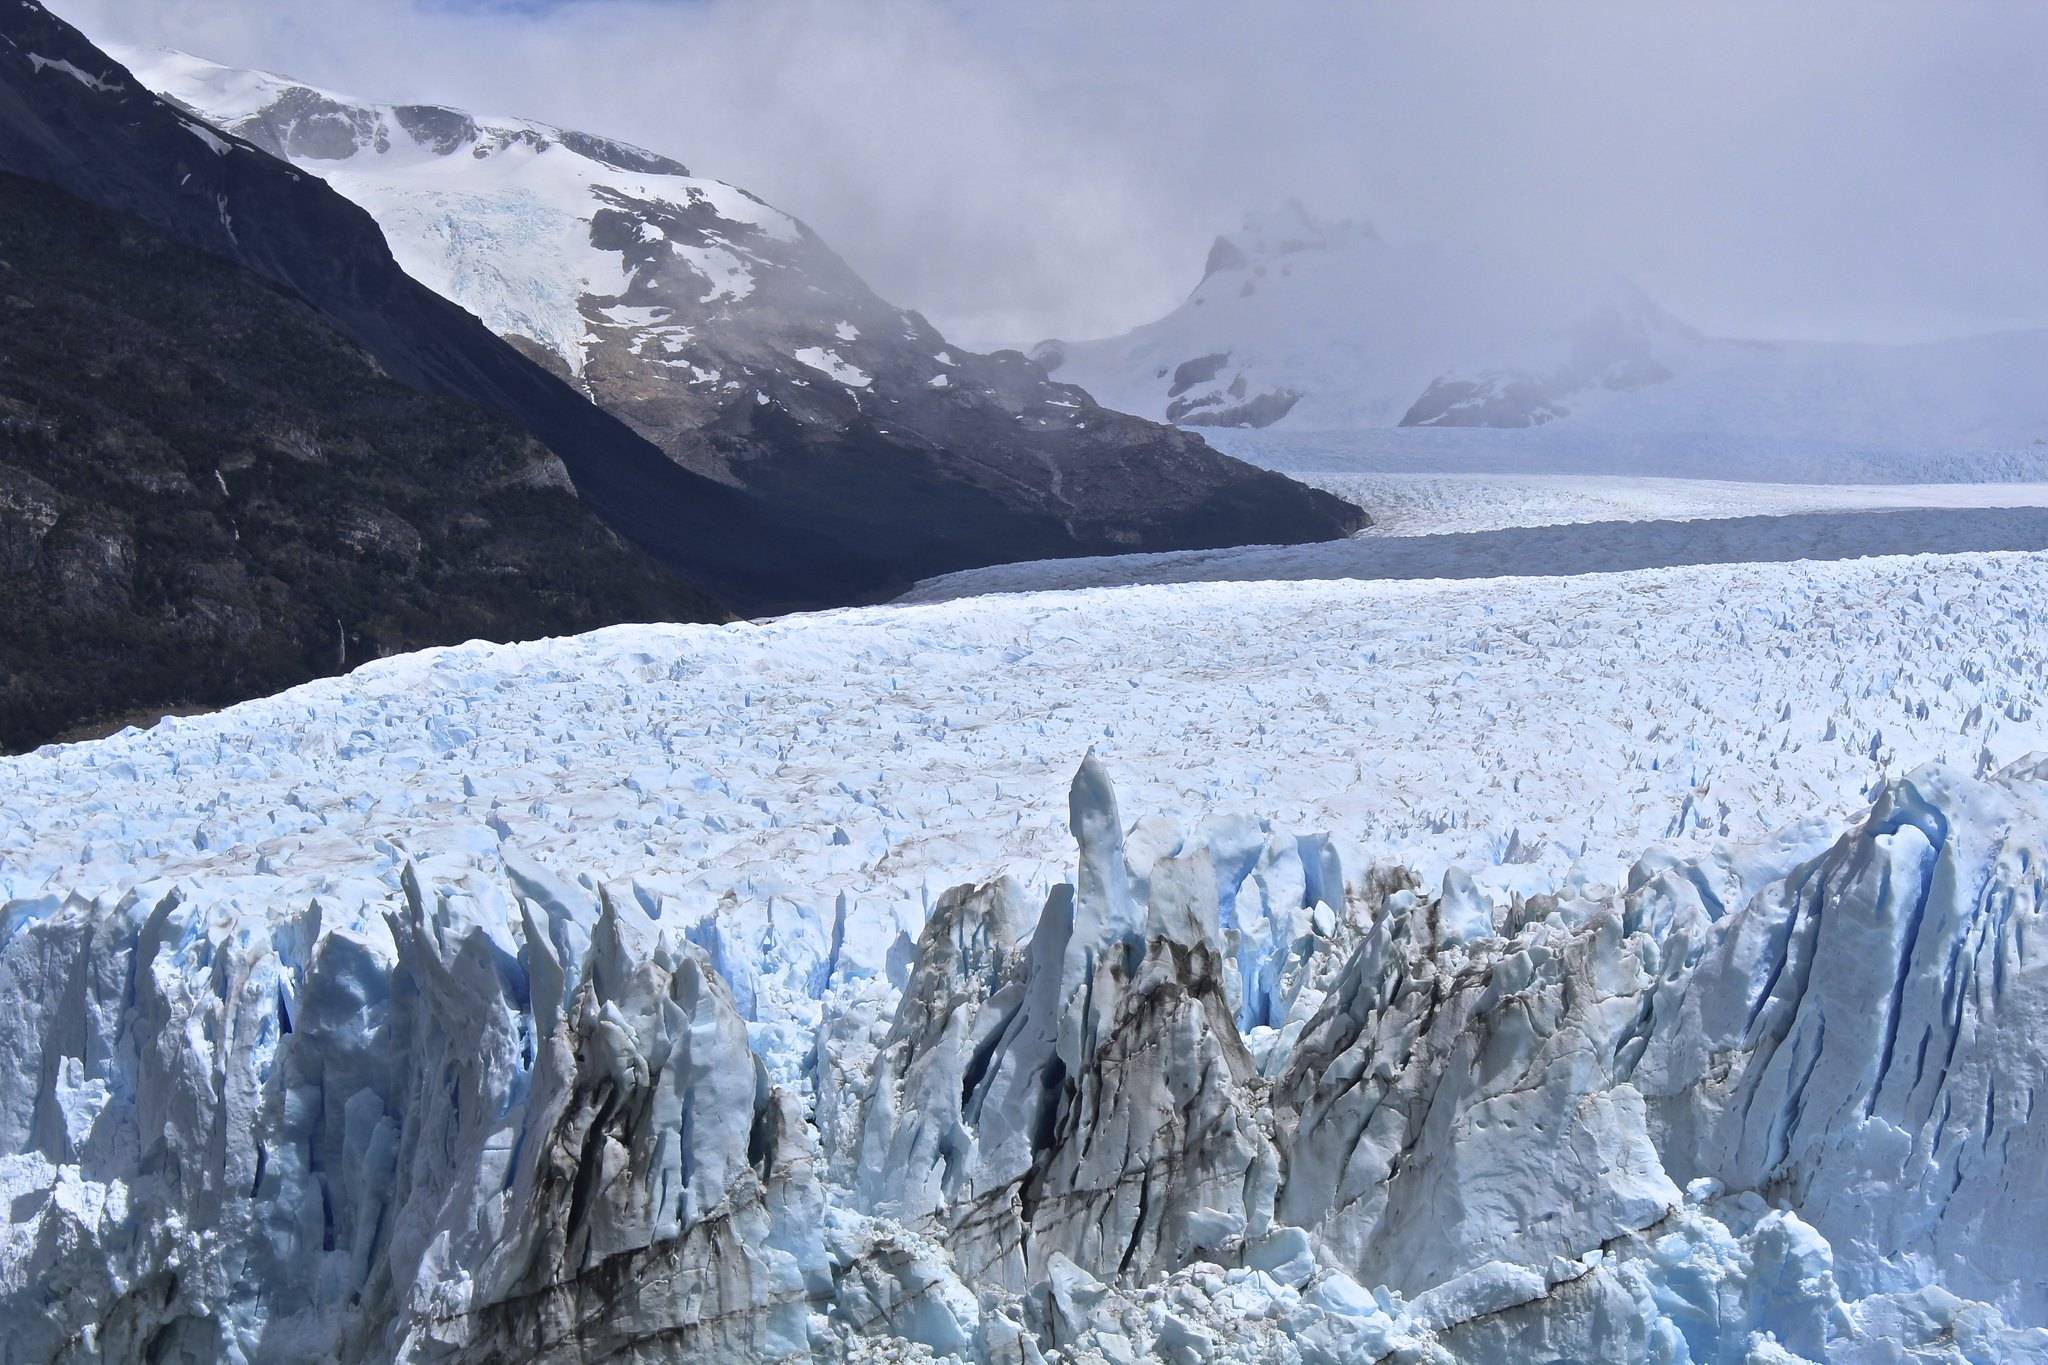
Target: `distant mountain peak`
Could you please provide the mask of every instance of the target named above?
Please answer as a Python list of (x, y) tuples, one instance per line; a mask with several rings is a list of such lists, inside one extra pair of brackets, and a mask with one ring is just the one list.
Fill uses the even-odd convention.
[(1318, 218), (1299, 199), (1290, 199), (1273, 209), (1247, 212), (1238, 232), (1219, 236), (1212, 245), (1204, 276), (1228, 270), (1248, 269), (1261, 262), (1302, 252), (1344, 250), (1383, 240), (1369, 221), (1348, 218), (1328, 219)]
[(345, 162), (365, 153), (380, 156), (451, 156), (464, 153), (480, 160), (516, 148), (538, 153), (557, 147), (609, 169), (651, 175), (690, 177), (689, 169), (674, 159), (630, 144), (524, 119), (480, 119), (456, 108), (433, 104), (382, 104), (367, 102), (274, 72), (230, 68), (176, 48), (116, 48), (113, 55), (151, 84), (169, 92), (174, 100), (282, 159)]
[(1238, 230), (1215, 237), (1194, 290), (1169, 314), (1112, 338), (1042, 343), (1032, 351), (1053, 377), (1082, 385), (1111, 407), (1186, 426), (1330, 430), (1440, 426), (1522, 428), (1559, 424), (1643, 441), (1787, 438), (1885, 448), (1908, 444), (2001, 449), (2032, 445), (2048, 422), (2037, 376), (2048, 359), (2048, 331), (2022, 332), (1920, 345), (1778, 344), (1711, 338), (1669, 312), (1641, 287), (1612, 269), (1531, 250), (1383, 238), (1368, 222), (1321, 217), (1296, 199), (1248, 214)]
[(1627, 280), (1559, 260), (1511, 261), (1449, 243), (1390, 241), (1366, 220), (1324, 217), (1294, 199), (1247, 214), (1240, 229), (1214, 240), (1199, 284), (1172, 314), (1113, 339), (1042, 347), (1051, 372), (1085, 386), (1128, 411), (1194, 426), (1257, 427), (1285, 421), (1294, 426), (1538, 425), (1568, 417), (1585, 401), (1658, 383), (1676, 370), (1677, 351), (1697, 336)]

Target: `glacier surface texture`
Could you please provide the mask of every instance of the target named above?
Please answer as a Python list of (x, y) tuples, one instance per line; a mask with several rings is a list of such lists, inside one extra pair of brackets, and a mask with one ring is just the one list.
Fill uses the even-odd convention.
[[(2043, 910), (2048, 764), (2027, 755), (2042, 664), (2031, 636), (2031, 558), (1761, 566), (1517, 585), (1537, 603), (1463, 585), (1235, 585), (1236, 625), (1193, 633), (1174, 613), (1209, 602), (1199, 587), (828, 615), (765, 628), (629, 628), (564, 642), (416, 655), (250, 706), (7, 764), (0, 897), (1, 1360), (623, 1360), (1994, 1361), (2048, 1359)], [(1074, 773), (1073, 734), (1015, 682), (1001, 736), (984, 708), (1030, 641), (1049, 697), (1132, 686), (1161, 648), (1269, 688), (1296, 647), (1320, 653), (1329, 711), (1275, 704), (1209, 743), (1219, 785), (1201, 800), (1137, 779), (1122, 809), (1111, 777), (1186, 739), (1171, 714), (1121, 717)], [(1494, 735), (1507, 780), (1468, 782), (1469, 819), (1374, 817), (1320, 757), (1409, 741), (1435, 716), (1434, 749)], [(901, 675), (867, 719), (936, 745), (1007, 744), (1034, 756), (978, 784), (875, 768), (872, 735), (830, 737), (829, 687), (869, 688), (874, 668)], [(1564, 721), (1445, 704), (1497, 649), (1578, 698)], [(744, 734), (829, 818), (805, 822), (749, 796), (746, 762), (689, 767)], [(1615, 798), (1578, 809), (1532, 776), (1572, 737)], [(949, 674), (940, 645), (1006, 658), (1002, 668)], [(1687, 770), (1678, 812), (1641, 767)], [(1676, 688), (1651, 721), (1635, 688)], [(1661, 593), (1695, 601), (1681, 618), (1652, 610)]]

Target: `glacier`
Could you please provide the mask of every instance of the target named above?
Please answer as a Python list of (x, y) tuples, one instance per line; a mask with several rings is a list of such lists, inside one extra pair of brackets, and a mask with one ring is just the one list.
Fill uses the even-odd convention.
[(1206, 584), (833, 613), (741, 627), (625, 627), (569, 640), (427, 651), (237, 708), (0, 763), (0, 1200), (0, 1360), (1344, 1360), (1976, 1361), (2048, 1359), (2038, 948), (2045, 787), (2038, 555), (1729, 567), (1500, 584)]
[[(173, 889), (141, 886), (117, 900), (9, 903), (0, 940), (0, 993), (14, 1046), (0, 1076), (0, 1185), (11, 1210), (0, 1262), (6, 1360), (1078, 1359), (1854, 1361), (2048, 1359), (2043, 1128), (2034, 1122), (2048, 981), (2039, 953), (2048, 758), (1978, 778), (1936, 764), (1896, 780), (1832, 839), (1810, 828), (1710, 859), (1644, 858), (1621, 891), (1587, 887), (1496, 903), (1455, 871), (1434, 892), (1391, 872), (1264, 900), (1199, 840), (1144, 858), (1093, 755), (1069, 791), (1075, 871), (1034, 910), (1008, 878), (950, 890), (923, 927), (880, 1036), (882, 993), (836, 989), (829, 959), (810, 979), (826, 1006), (805, 1077), (772, 1078), (710, 949), (648, 907), (526, 867), (482, 897), (426, 890), (410, 863), (389, 902), (332, 918), (318, 901), (268, 922), (208, 914)], [(1238, 1025), (1277, 963), (1296, 989)]]
[(1276, 462), (1280, 471), (1373, 509), (1375, 522), (1358, 535), (1402, 537), (1613, 521), (1689, 521), (1843, 511), (2048, 506), (2048, 485), (2040, 482), (1815, 484), (1738, 482), (1726, 479), (1525, 473), (1506, 475), (1463, 473), (1361, 473), (1344, 469), (1340, 457), (1292, 468)]

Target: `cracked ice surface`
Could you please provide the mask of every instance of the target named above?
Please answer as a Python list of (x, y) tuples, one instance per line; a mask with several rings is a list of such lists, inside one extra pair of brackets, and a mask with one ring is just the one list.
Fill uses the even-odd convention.
[[(2023, 1358), (2048, 1292), (2031, 1245), (1991, 1211), (2041, 1207), (2034, 1017), (2038, 853), (2027, 788), (1973, 780), (2041, 746), (2043, 556), (2003, 555), (1710, 569), (1491, 584), (1276, 584), (1161, 588), (839, 613), (734, 628), (623, 628), (573, 640), (428, 652), (223, 713), (0, 764), (0, 1010), (20, 1064), (0, 1068), (1, 1289), (51, 1331), (101, 1315), (86, 1356), (472, 1359), (631, 1343), (688, 1318), (699, 1354), (789, 1355), (885, 1327), (920, 1350), (1026, 1360), (1055, 1340), (1078, 1357), (1349, 1359), (1381, 1350), (1502, 1360), (1567, 1356), (1618, 1323), (1666, 1360), (1774, 1359), (1758, 1341), (1864, 1361), (1888, 1338)], [(1895, 781), (1930, 758), (1955, 775)]]
[(725, 898), (829, 922), (839, 894), (857, 906), (856, 932), (915, 929), (928, 903), (965, 873), (1005, 867), (1041, 889), (1066, 866), (1062, 795), (1074, 761), (1091, 746), (1119, 773), (1126, 806), (1181, 827), (1250, 814), (1339, 840), (1347, 867), (1405, 861), (1431, 883), (1455, 860), (1493, 887), (1554, 885), (1576, 860), (1607, 881), (1653, 843), (1681, 851), (1859, 807), (1881, 776), (1936, 758), (1975, 770), (2010, 761), (2047, 739), (2048, 635), (2037, 624), (2048, 556), (1996, 555), (1648, 571), (1580, 579), (1466, 583), (1186, 585), (841, 612), (733, 627), (622, 627), (571, 640), (425, 651), (229, 710), (0, 764), (0, 898), (103, 894), (157, 877), (255, 908), (316, 893), (340, 900), (390, 889), (407, 851), (430, 880), (497, 866), (504, 853), (678, 898), (693, 915)]
[(1858, 808), (1882, 776), (1937, 758), (1980, 772), (2047, 743), (2048, 637), (2036, 624), (2048, 556), (1991, 555), (1656, 571), (1596, 578), (1472, 584), (1277, 584), (1178, 586), (842, 612), (730, 627), (623, 627), (569, 640), (427, 651), (218, 713), (0, 766), (0, 900), (117, 896), (139, 884), (175, 884), (209, 912), (263, 919), (314, 899), (383, 942), (379, 913), (408, 857), (430, 888), (490, 897), (508, 860), (595, 882), (692, 928), (728, 977), (777, 1075), (790, 1078), (809, 1046), (814, 978), (830, 964), (867, 974), (900, 964), (936, 896), (960, 880), (1006, 870), (1037, 898), (1068, 866), (1060, 796), (1075, 759), (1092, 746), (1120, 774), (1126, 806), (1147, 816), (1139, 839), (1164, 847), (1199, 829), (1229, 873), (1224, 908), (1266, 855), (1270, 829), (1329, 834), (1343, 869), (1403, 863), (1432, 886), (1455, 861), (1492, 891), (1548, 889), (1574, 876), (1612, 883), (1646, 847), (1685, 852)]

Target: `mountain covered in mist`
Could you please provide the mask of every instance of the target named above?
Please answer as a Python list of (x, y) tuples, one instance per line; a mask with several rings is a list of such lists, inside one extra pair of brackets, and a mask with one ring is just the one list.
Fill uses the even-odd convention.
[(739, 189), (696, 175), (670, 157), (575, 131), (429, 106), (372, 104), (264, 73), (233, 70), (176, 52), (127, 53), (143, 80), (225, 129), (322, 178), (377, 217), (405, 269), (621, 417), (683, 467), (805, 517), (858, 525), (870, 545), (913, 578), (947, 566), (1128, 549), (1328, 538), (1357, 528), (1363, 515), (1338, 499), (1218, 455), (1192, 435), (1104, 408), (1014, 351), (981, 356), (952, 345), (923, 318), (882, 301), (807, 226)]
[(1522, 428), (1552, 425), (1616, 434), (1793, 438), (1942, 446), (2014, 446), (2048, 438), (2048, 332), (2018, 332), (1910, 346), (1712, 339), (1666, 311), (1639, 289), (1611, 273), (1431, 242), (1393, 242), (1361, 222), (1322, 220), (1293, 202), (1215, 240), (1197, 288), (1167, 316), (1107, 340), (1042, 342), (1033, 352), (1057, 377), (1081, 384), (1111, 407), (1189, 426), (1319, 429), (1448, 426)]
[[(1108, 341), (1043, 343), (1034, 351), (1055, 373), (1088, 387), (1104, 402), (1171, 421), (1203, 426), (1379, 425), (1485, 416), (1487, 424), (1525, 426), (1553, 420), (1564, 395), (1590, 385), (1641, 386), (1668, 377), (1667, 362), (1692, 338), (1688, 329), (1618, 279), (1538, 277), (1440, 245), (1391, 243), (1367, 223), (1319, 220), (1292, 202), (1273, 214), (1249, 216), (1242, 230), (1215, 240), (1200, 283), (1176, 311)], [(1468, 393), (1461, 404), (1433, 388), (1460, 375), (1504, 372), (1504, 366), (1549, 376), (1543, 384), (1499, 385), (1484, 398)]]

